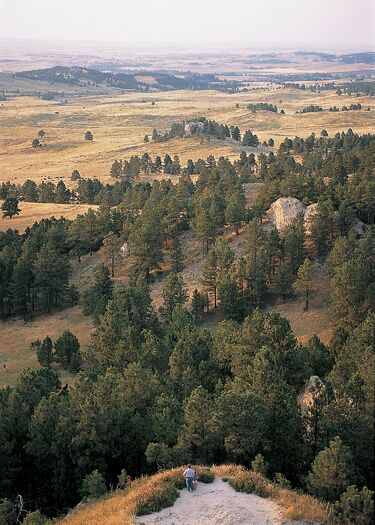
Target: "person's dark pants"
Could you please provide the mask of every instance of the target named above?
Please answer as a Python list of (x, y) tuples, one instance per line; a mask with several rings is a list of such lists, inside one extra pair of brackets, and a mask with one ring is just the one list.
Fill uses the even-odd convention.
[(186, 485), (189, 492), (192, 491), (193, 491), (193, 478), (191, 477), (187, 477), (186, 480)]

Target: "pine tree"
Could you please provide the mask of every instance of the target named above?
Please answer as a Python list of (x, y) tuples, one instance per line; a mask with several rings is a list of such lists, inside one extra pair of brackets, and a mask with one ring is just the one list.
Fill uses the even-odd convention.
[(104, 478), (102, 474), (98, 470), (94, 470), (91, 474), (87, 474), (82, 482), (81, 493), (85, 500), (97, 499), (105, 494), (106, 490)]
[(205, 303), (204, 298), (200, 292), (195, 288), (193, 292), (191, 303), (191, 311), (195, 321), (197, 322), (202, 319), (204, 313), (204, 309)]
[(228, 201), (225, 212), (225, 219), (226, 223), (232, 225), (235, 229), (237, 236), (239, 233), (239, 229), (241, 225), (246, 219), (246, 200), (243, 191), (238, 191), (231, 194)]
[(110, 277), (109, 269), (103, 264), (101, 264), (94, 270), (95, 284), (83, 292), (81, 298), (81, 303), (83, 308), (83, 312), (86, 316), (92, 314), (97, 322), (99, 317), (103, 314), (109, 301), (112, 297), (113, 289), (113, 283)]
[(311, 470), (307, 478), (307, 483), (309, 491), (318, 497), (331, 501), (337, 500), (340, 496), (354, 480), (354, 468), (352, 455), (350, 449), (345, 445), (339, 437), (335, 437), (330, 443), (328, 447), (321, 451), (316, 457), (312, 465)]
[(63, 181), (60, 180), (57, 185), (56, 188), (55, 202), (58, 203), (68, 203), (70, 198), (70, 192), (66, 187)]
[(160, 218), (160, 209), (153, 207), (145, 207), (141, 216), (136, 221), (129, 236), (129, 240), (131, 255), (137, 268), (141, 271), (148, 277), (151, 269), (157, 267), (163, 259), (163, 227)]
[(244, 316), (245, 308), (242, 294), (235, 279), (231, 278), (228, 276), (221, 279), (218, 290), (218, 296), (226, 318), (237, 321), (241, 322)]
[(69, 276), (71, 269), (69, 261), (67, 257), (60, 254), (56, 249), (51, 242), (44, 244), (37, 254), (34, 264), (33, 271), (36, 289), (39, 295), (42, 305), (49, 313), (53, 304), (57, 305), (61, 304), (65, 296), (68, 285)]
[(278, 272), (276, 276), (276, 284), (278, 292), (282, 295), (283, 301), (285, 301), (287, 295), (291, 295), (293, 291), (293, 273), (290, 264), (283, 262), (280, 266)]
[(206, 464), (212, 457), (212, 452), (214, 444), (214, 436), (211, 427), (212, 399), (208, 392), (200, 386), (192, 391), (190, 395), (186, 400), (184, 408), (183, 428), (180, 438), (181, 444), (192, 460), (198, 463)]
[(9, 217), (10, 219), (15, 215), (19, 215), (21, 211), (21, 210), (18, 206), (19, 202), (17, 198), (15, 197), (7, 197), (4, 201), (1, 206), (1, 209), (3, 213), (3, 218)]
[(181, 275), (173, 272), (168, 275), (164, 281), (162, 294), (163, 300), (163, 305), (160, 310), (161, 314), (163, 318), (167, 323), (171, 323), (174, 310), (178, 305), (182, 305), (186, 302), (187, 298), (186, 288), (183, 282)]
[(67, 330), (56, 340), (54, 344), (55, 350), (54, 358), (56, 362), (57, 362), (66, 369), (71, 370), (76, 370), (79, 359), (79, 353), (80, 345), (77, 337), (68, 330)]
[(210, 250), (207, 255), (202, 276), (202, 283), (206, 290), (214, 295), (214, 307), (217, 308), (217, 291), (223, 277), (227, 275), (234, 261), (234, 254), (230, 249), (227, 243), (220, 238)]
[(261, 399), (253, 393), (249, 385), (242, 381), (236, 379), (232, 381), (228, 381), (218, 397), (213, 418), (213, 427), (217, 439), (218, 436), (223, 441), (228, 460), (238, 462), (244, 462), (248, 463), (251, 458), (259, 447), (266, 431), (265, 407)]
[(314, 289), (313, 276), (313, 264), (310, 260), (306, 258), (304, 262), (300, 267), (298, 271), (297, 277), (293, 285), (294, 290), (298, 293), (303, 293), (305, 297), (305, 310), (308, 310), (309, 306), (309, 300)]
[(304, 258), (304, 224), (302, 216), (297, 216), (292, 222), (289, 226), (285, 229), (283, 237), (284, 245), (284, 250), (286, 258), (290, 261), (292, 268), (294, 274), (296, 274), (299, 267), (303, 262)]
[(183, 253), (181, 243), (178, 237), (179, 236), (174, 236), (172, 240), (170, 258), (171, 256), (172, 268), (174, 272), (180, 272), (182, 269), (183, 257)]
[(190, 224), (194, 234), (198, 239), (202, 241), (203, 249), (203, 255), (208, 253), (210, 244), (216, 237), (219, 231), (219, 227), (218, 218), (215, 211), (212, 207), (212, 199), (201, 196), (197, 199), (194, 208), (194, 216)]
[(94, 210), (90, 208), (84, 217), (83, 224), (83, 236), (89, 248), (90, 256), (92, 254), (99, 240), (100, 234), (100, 226), (98, 217)]
[(115, 268), (120, 260), (120, 239), (111, 231), (104, 237), (103, 242), (103, 252), (106, 264), (110, 269), (112, 278), (115, 274)]
[(53, 344), (51, 339), (48, 335), (41, 343), (37, 349), (37, 357), (40, 364), (44, 367), (50, 368), (53, 360)]
[(374, 522), (374, 492), (364, 487), (360, 492), (355, 485), (351, 485), (347, 489), (341, 496), (339, 501), (335, 502), (332, 507), (329, 514), (330, 524), (335, 525), (349, 524), (352, 525), (372, 525)]
[(268, 257), (265, 231), (260, 223), (255, 219), (248, 223), (245, 250), (245, 255), (241, 263), (241, 272), (249, 288), (251, 296), (252, 304), (257, 304), (260, 302), (266, 287), (266, 276)]

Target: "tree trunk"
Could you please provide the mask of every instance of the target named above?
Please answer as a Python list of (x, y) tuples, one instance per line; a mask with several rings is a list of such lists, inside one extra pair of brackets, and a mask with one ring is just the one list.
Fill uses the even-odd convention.
[(217, 290), (215, 286), (214, 291), (214, 307), (217, 308)]
[(309, 293), (307, 290), (306, 295), (306, 299), (305, 310), (308, 310), (309, 306)]

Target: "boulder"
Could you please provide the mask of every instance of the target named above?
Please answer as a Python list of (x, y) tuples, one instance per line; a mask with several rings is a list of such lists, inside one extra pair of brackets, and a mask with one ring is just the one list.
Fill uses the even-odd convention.
[(266, 213), (267, 218), (274, 224), (278, 231), (282, 231), (288, 226), (290, 225), (294, 218), (301, 214), (305, 215), (306, 206), (296, 198), (288, 197), (281, 197), (274, 202)]
[(319, 377), (314, 375), (310, 377), (302, 388), (298, 395), (297, 399), (297, 403), (302, 415), (305, 415), (308, 410), (311, 406), (313, 402), (313, 393), (316, 388), (321, 386), (324, 384)]
[(125, 242), (120, 248), (120, 253), (123, 258), (125, 258), (129, 256), (130, 254), (130, 247), (129, 243)]
[(184, 134), (189, 136), (198, 131), (196, 130), (203, 130), (204, 125), (203, 122), (197, 121), (198, 122), (192, 121), (185, 125), (184, 132)]
[(366, 226), (362, 221), (357, 218), (356, 218), (354, 223), (352, 227), (353, 230), (358, 237), (362, 237), (365, 235), (366, 231)]

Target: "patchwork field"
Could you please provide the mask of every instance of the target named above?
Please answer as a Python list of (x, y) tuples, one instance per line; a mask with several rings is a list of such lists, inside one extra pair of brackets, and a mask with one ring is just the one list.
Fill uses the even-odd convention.
[[(365, 133), (375, 129), (375, 100), (369, 96), (352, 97), (343, 95), (339, 97), (332, 91), (317, 93), (286, 88), (267, 88), (246, 93), (230, 94), (213, 91), (177, 91), (148, 94), (132, 93), (121, 95), (91, 96), (69, 99), (67, 105), (61, 105), (55, 101), (44, 101), (36, 97), (15, 97), (1, 103), (0, 110), (0, 181), (22, 182), (27, 179), (57, 181), (62, 179), (71, 186), (70, 176), (73, 169), (78, 169), (82, 177), (96, 177), (104, 181), (110, 180), (108, 175), (111, 164), (116, 159), (129, 157), (133, 154), (140, 155), (146, 151), (153, 155), (179, 155), (183, 164), (190, 158), (195, 159), (209, 155), (237, 157), (242, 149), (241, 145), (230, 140), (222, 141), (194, 138), (174, 139), (164, 143), (143, 143), (144, 134), (151, 135), (153, 127), (162, 132), (169, 129), (172, 123), (190, 119), (196, 116), (205, 116), (230, 125), (238, 125), (242, 132), (250, 128), (263, 141), (273, 137), (276, 145), (286, 137), (306, 136), (314, 132), (318, 135), (324, 127), (331, 134), (351, 128), (356, 132)], [(319, 105), (326, 109), (335, 105), (341, 108), (354, 102), (371, 107), (371, 111), (328, 112), (297, 114), (295, 112), (310, 104)], [(285, 115), (264, 111), (253, 113), (246, 107), (249, 102), (266, 102), (274, 104), (285, 111)], [(43, 141), (47, 146), (35, 149), (30, 144), (41, 128), (46, 132)], [(84, 134), (88, 129), (94, 134), (94, 142), (84, 141)]]

